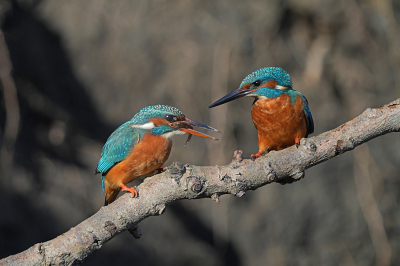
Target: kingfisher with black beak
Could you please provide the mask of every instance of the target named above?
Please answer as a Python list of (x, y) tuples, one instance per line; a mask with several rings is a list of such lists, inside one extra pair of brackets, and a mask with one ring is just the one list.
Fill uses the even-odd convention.
[(126, 184), (140, 177), (145, 177), (151, 174), (162, 166), (168, 158), (171, 150), (172, 144), (171, 137), (174, 135), (189, 134), (187, 143), (193, 134), (194, 135), (217, 140), (215, 138), (194, 130), (193, 126), (204, 128), (210, 130), (219, 131), (211, 127), (189, 119), (179, 110), (173, 107), (165, 105), (154, 105), (142, 109), (129, 121), (122, 125), (110, 135), (102, 150), (101, 156), (96, 169), (96, 173), (102, 173), (102, 182), (103, 194), (105, 194), (105, 205), (109, 204), (115, 200), (121, 190), (130, 192), (134, 198), (138, 192), (133, 188), (126, 187)]
[(223, 97), (209, 106), (211, 108), (245, 96), (255, 97), (253, 104), (251, 113), (253, 122), (258, 132), (258, 142), (259, 150), (257, 154), (252, 154), (251, 157), (254, 160), (263, 154), (273, 150), (281, 150), (295, 144), (297, 148), (300, 144), (300, 139), (306, 137), (314, 131), (314, 124), (307, 100), (304, 95), (297, 91), (292, 89), (292, 83), (289, 74), (281, 68), (275, 67), (266, 67), (258, 70), (248, 75), (242, 82), (239, 88)]

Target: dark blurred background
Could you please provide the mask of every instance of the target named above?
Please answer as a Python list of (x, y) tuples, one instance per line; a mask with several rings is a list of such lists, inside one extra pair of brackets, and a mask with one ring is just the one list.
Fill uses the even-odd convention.
[[(250, 117), (252, 99), (246, 98), (208, 110), (208, 105), (236, 88), (246, 75), (262, 67), (280, 66), (290, 73), (295, 88), (308, 98), (316, 128), (314, 135), (334, 128), (358, 115), (367, 108), (381, 106), (400, 97), (400, 2), (387, 0), (355, 1), (317, 1), (226, 1), (198, 0), (194, 1), (66, 0), (0, 0), (0, 7), (0, 90), (0, 258), (23, 251), (36, 243), (53, 239), (98, 211), (103, 202), (100, 177), (93, 175), (105, 140), (119, 125), (128, 120), (143, 107), (155, 104), (167, 104), (179, 108), (188, 117), (222, 130), (219, 143), (196, 137), (184, 148), (185, 137), (177, 137), (167, 166), (174, 161), (198, 165), (228, 164), (235, 149), (242, 149), (246, 158), (257, 151), (257, 134)], [(305, 179), (290, 185), (270, 184), (239, 199), (232, 196), (223, 196), (219, 205), (209, 199), (178, 202), (168, 207), (166, 213), (159, 217), (151, 217), (140, 224), (144, 236), (138, 241), (127, 232), (119, 235), (85, 260), (84, 265), (327, 265), (400, 265), (400, 139), (397, 133), (374, 139), (351, 152), (307, 170)]]

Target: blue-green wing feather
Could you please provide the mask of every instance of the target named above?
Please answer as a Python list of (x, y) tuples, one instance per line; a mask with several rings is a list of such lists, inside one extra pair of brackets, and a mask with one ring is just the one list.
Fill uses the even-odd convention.
[(314, 131), (314, 124), (311, 112), (308, 105), (308, 102), (305, 96), (299, 93), (301, 96), (303, 100), (303, 104), (304, 110), (306, 116), (307, 130), (306, 137), (308, 137), (308, 135), (313, 133)]
[(113, 166), (127, 157), (136, 143), (140, 140), (140, 135), (135, 128), (133, 128), (129, 125), (133, 124), (129, 121), (122, 125), (115, 131), (111, 135), (108, 139), (102, 150), (101, 157), (99, 161), (96, 169), (96, 173), (105, 173)]

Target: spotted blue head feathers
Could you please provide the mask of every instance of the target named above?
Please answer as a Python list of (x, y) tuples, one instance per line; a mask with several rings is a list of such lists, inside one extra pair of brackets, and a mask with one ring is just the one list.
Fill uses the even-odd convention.
[(131, 119), (131, 122), (135, 124), (143, 124), (148, 123), (151, 118), (164, 118), (168, 115), (171, 115), (177, 117), (181, 117), (183, 121), (185, 118), (185, 116), (181, 111), (174, 107), (166, 105), (152, 105), (154, 106), (149, 106), (142, 109)]
[(289, 75), (286, 71), (281, 68), (277, 67), (267, 67), (258, 70), (250, 74), (245, 78), (243, 80), (240, 85), (241, 88), (247, 84), (254, 84), (258, 81), (261, 85), (271, 80), (275, 80), (278, 86), (290, 88), (292, 87), (292, 84), (291, 79)]
[(266, 67), (258, 70), (252, 73), (245, 77), (241, 83), (239, 88), (228, 94), (220, 99), (209, 106), (209, 108), (217, 106), (222, 104), (245, 96), (249, 96), (258, 98), (260, 97), (275, 98), (279, 96), (284, 92), (291, 91), (292, 87), (291, 79), (289, 75), (286, 71), (281, 68), (277, 67)]

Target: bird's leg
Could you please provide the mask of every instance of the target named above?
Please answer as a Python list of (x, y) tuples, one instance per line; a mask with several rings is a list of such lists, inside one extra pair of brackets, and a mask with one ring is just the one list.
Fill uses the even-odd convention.
[(132, 196), (132, 197), (136, 197), (137, 193), (138, 193), (134, 188), (130, 188), (124, 185), (125, 184), (121, 184), (119, 185), (122, 189), (122, 191), (126, 191), (131, 192)]
[(161, 173), (165, 171), (166, 169), (166, 167), (161, 167), (157, 169), (156, 169), (158, 173)]
[(254, 155), (253, 153), (251, 156), (251, 158), (253, 161), (262, 155), (262, 151), (259, 151), (258, 153)]
[(296, 138), (295, 141), (296, 148), (298, 148), (300, 145), (300, 139), (298, 138)]

